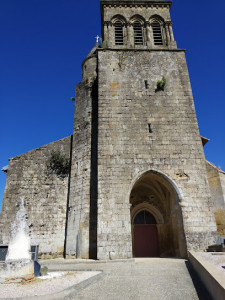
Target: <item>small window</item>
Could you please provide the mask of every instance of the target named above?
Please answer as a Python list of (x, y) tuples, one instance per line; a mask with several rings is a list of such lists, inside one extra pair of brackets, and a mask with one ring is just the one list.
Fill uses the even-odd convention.
[(123, 27), (122, 22), (118, 21), (115, 24), (115, 45), (122, 45), (124, 44), (123, 37)]
[(147, 80), (144, 80), (146, 90), (147, 89), (149, 88), (149, 84)]
[(134, 34), (134, 44), (137, 45), (143, 45), (143, 40), (142, 27), (140, 23), (136, 21), (133, 26)]
[(148, 123), (149, 134), (150, 133), (154, 132), (152, 131), (152, 127), (151, 123)]
[(161, 28), (160, 24), (157, 22), (153, 22), (152, 25), (153, 32), (154, 42), (155, 45), (163, 45), (162, 37)]

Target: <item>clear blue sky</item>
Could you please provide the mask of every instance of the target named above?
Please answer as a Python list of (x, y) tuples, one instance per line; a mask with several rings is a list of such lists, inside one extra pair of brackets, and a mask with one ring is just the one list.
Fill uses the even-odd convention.
[[(30, 150), (72, 134), (73, 122), (74, 104), (70, 99), (74, 94), (75, 86), (81, 79), (81, 63), (94, 44), (96, 34), (101, 35), (100, 16), (100, 0), (0, 0), (0, 43), (0, 101), (1, 121), (0, 138), (1, 143), (0, 152), (0, 168), (8, 164), (8, 158), (24, 153)], [(224, 118), (225, 110), (225, 20), (224, 16), (225, 6), (225, 1), (220, 1), (215, 4), (209, 0), (200, 1), (192, 0), (174, 0), (171, 12), (175, 38), (179, 48), (186, 48), (187, 60), (201, 135), (207, 137), (211, 140), (205, 147), (205, 155), (208, 160), (225, 170), (225, 142), (224, 138), (225, 126)], [(4, 191), (6, 175), (0, 171), (0, 207)]]

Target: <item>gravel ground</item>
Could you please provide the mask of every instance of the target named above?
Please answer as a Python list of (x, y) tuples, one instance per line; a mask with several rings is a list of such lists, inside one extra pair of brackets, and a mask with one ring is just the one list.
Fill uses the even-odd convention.
[(198, 254), (207, 261), (213, 265), (217, 267), (217, 269), (224, 271), (225, 274), (225, 253), (215, 252), (199, 252)]
[(0, 284), (0, 299), (3, 298), (11, 299), (9, 298), (29, 297), (39, 295), (37, 296), (45, 295), (54, 294), (59, 292), (83, 281), (102, 272), (94, 271), (89, 271), (87, 272), (66, 272), (61, 276), (56, 277), (51, 279), (45, 279), (45, 280), (37, 278), (30, 282), (24, 283), (25, 284), (20, 283)]

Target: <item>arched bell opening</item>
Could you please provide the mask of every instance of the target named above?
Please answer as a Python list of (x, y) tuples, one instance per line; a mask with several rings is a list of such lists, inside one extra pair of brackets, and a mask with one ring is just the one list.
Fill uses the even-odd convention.
[(154, 171), (149, 171), (139, 178), (134, 185), (130, 194), (131, 214), (131, 223), (133, 254), (134, 257), (152, 257), (156, 256), (165, 257), (186, 257), (186, 242), (184, 234), (182, 214), (179, 203), (179, 197), (177, 192), (169, 179), (160, 173)]

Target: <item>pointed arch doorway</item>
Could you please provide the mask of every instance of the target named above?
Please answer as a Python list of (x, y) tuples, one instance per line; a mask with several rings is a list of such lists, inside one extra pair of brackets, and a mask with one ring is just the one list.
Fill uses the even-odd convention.
[(144, 209), (137, 213), (134, 218), (133, 221), (134, 246), (134, 256), (137, 257), (159, 257), (159, 249), (158, 232), (156, 224), (156, 221), (154, 217), (149, 211)]
[(135, 257), (183, 257), (183, 258), (187, 257), (186, 241), (184, 233), (182, 212), (179, 203), (179, 196), (173, 182), (163, 174), (156, 171), (148, 171), (138, 178), (133, 187), (130, 194), (131, 214), (131, 224), (133, 255)]

